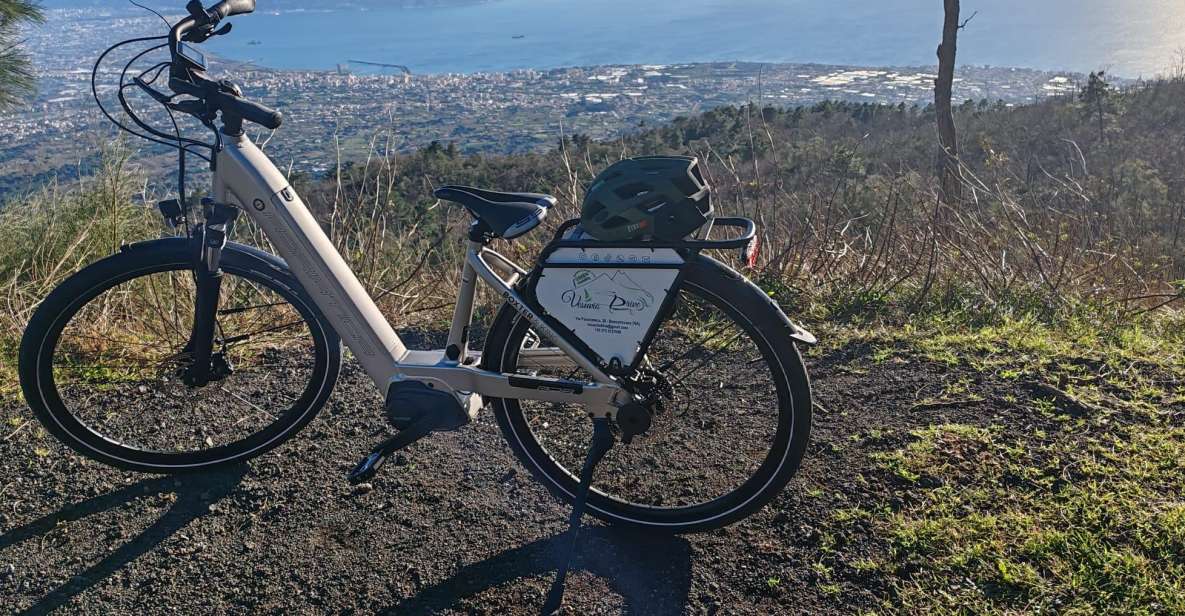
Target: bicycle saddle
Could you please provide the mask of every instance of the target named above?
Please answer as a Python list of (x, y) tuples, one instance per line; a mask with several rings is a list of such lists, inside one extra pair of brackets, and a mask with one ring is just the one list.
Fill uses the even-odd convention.
[(465, 207), (473, 217), (487, 225), (493, 236), (509, 240), (521, 236), (536, 227), (545, 217), (549, 208), (553, 207), (557, 202), (555, 198), (546, 194), (497, 192), (470, 187), (449, 185), (436, 189), (433, 194), (439, 199), (456, 203)]

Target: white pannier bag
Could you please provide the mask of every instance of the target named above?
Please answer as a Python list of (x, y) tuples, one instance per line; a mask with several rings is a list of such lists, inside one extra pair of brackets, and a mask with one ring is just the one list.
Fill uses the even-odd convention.
[(570, 330), (600, 357), (604, 365), (626, 367), (632, 366), (642, 345), (666, 303), (685, 261), (674, 249), (637, 247), (607, 248), (559, 248), (547, 257), (535, 289), (536, 299), (546, 313)]

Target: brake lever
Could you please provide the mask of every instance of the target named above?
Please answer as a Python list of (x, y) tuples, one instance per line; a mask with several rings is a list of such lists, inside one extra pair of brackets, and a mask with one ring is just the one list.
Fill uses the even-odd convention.
[(142, 76), (136, 76), (133, 81), (153, 99), (162, 104), (168, 105), (170, 100), (174, 97), (165, 94), (152, 87), (148, 82), (144, 80)]
[(215, 36), (225, 35), (231, 31), (233, 24), (227, 23), (220, 28), (214, 31), (214, 24), (198, 27), (188, 31), (181, 40), (197, 44), (202, 43)]
[(191, 0), (186, 4), (186, 9), (189, 13), (198, 23), (202, 23), (209, 19), (209, 14), (204, 7), (201, 0)]
[(180, 101), (165, 103), (169, 108), (176, 111), (199, 117), (199, 118), (208, 114), (208, 109), (206, 103), (198, 99), (189, 99)]
[(214, 35), (212, 25), (205, 25), (196, 27), (186, 32), (182, 39), (184, 41), (192, 43), (199, 44), (204, 42)]

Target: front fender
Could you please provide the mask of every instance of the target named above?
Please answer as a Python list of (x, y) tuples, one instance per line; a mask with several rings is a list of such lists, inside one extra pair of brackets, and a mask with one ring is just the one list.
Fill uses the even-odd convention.
[[(231, 252), (256, 261), (286, 275), (291, 276), (289, 268), (284, 260), (277, 256), (252, 246), (234, 242), (227, 242), (223, 252)], [(169, 251), (182, 251), (187, 250), (193, 240), (185, 237), (176, 236), (139, 241), (121, 246), (120, 251), (123, 252), (149, 250), (155, 249)]]
[[(335, 338), (337, 334), (331, 324), (324, 317), (316, 303), (290, 270), (286, 262), (279, 257), (253, 246), (228, 241), (222, 252), (223, 263), (252, 268), (269, 275), (273, 282), (286, 287), (304, 299), (316, 317), (329, 334)], [(175, 259), (180, 258), (193, 259), (192, 238), (170, 237), (146, 240), (124, 245), (120, 248), (120, 252), (151, 252), (153, 258)]]

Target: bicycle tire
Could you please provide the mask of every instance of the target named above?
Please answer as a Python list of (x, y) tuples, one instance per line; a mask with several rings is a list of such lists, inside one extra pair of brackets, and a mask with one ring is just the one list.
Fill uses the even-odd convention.
[[(722, 527), (743, 519), (769, 503), (791, 479), (799, 466), (808, 440), (811, 421), (811, 398), (809, 378), (791, 334), (796, 330), (775, 302), (747, 279), (714, 259), (699, 255), (687, 263), (682, 290), (704, 296), (721, 307), (756, 344), (776, 384), (778, 403), (778, 427), (768, 454), (758, 470), (736, 489), (710, 501), (686, 507), (656, 507), (651, 504), (630, 503), (599, 490), (595, 481), (588, 502), (588, 513), (612, 524), (676, 533), (700, 532)], [(578, 460), (573, 457), (567, 468), (555, 459), (531, 428), (518, 399), (490, 399), (494, 413), (503, 434), (519, 461), (558, 498), (571, 503), (576, 492)], [(515, 372), (517, 354), (530, 330), (528, 321), (509, 305), (503, 307), (492, 325), (483, 356), (484, 369), (506, 373)]]
[(279, 414), (274, 422), (235, 441), (196, 451), (161, 451), (117, 442), (82, 422), (64, 402), (55, 377), (55, 351), (64, 330), (90, 302), (125, 283), (164, 272), (192, 273), (190, 243), (185, 238), (169, 238), (125, 246), (121, 251), (92, 264), (68, 278), (48, 295), (31, 318), (24, 334), (19, 353), (19, 376), (25, 399), (41, 423), (55, 437), (79, 453), (104, 464), (129, 470), (164, 474), (204, 470), (236, 464), (266, 453), (294, 436), (314, 418), (330, 396), (341, 368), (341, 342), (335, 331), (326, 324), (310, 298), (280, 259), (251, 247), (230, 243), (223, 252), (222, 267), (225, 276), (237, 277), (277, 295), (298, 314), (309, 335), (312, 353), (307, 383), (291, 407)]

